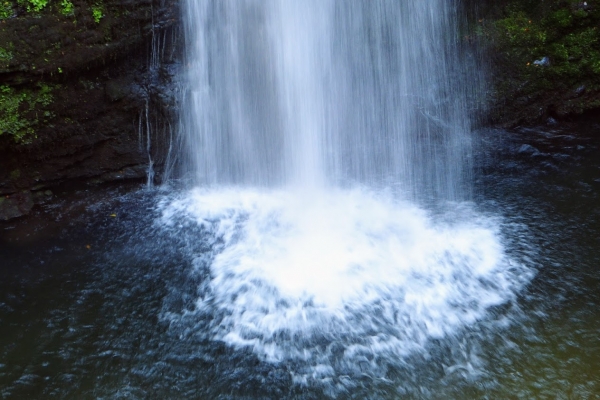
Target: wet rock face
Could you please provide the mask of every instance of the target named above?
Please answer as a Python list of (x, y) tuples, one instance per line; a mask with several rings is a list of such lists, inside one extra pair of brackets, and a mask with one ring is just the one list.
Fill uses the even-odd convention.
[(11, 195), (0, 196), (0, 221), (5, 221), (23, 216), (28, 214), (36, 204), (43, 204), (53, 197), (53, 192), (49, 190), (41, 191), (43, 190), (33, 192), (27, 190), (15, 193)]
[(73, 0), (73, 13), (67, 14), (59, 2), (52, 2), (39, 12), (29, 11), (15, 1), (10, 9), (13, 15), (0, 19), (0, 101), (0, 159), (0, 196), (10, 196), (0, 204), (0, 215), (9, 216), (28, 212), (29, 202), (12, 201), (17, 194), (44, 189), (67, 180), (80, 179), (97, 182), (124, 179), (145, 179), (147, 166), (150, 161), (159, 166), (165, 154), (161, 128), (174, 116), (175, 104), (172, 81), (178, 69), (178, 0)]
[(32, 208), (34, 204), (33, 197), (29, 191), (25, 191), (23, 192), (17, 193), (11, 196), (6, 196), (0, 197), (0, 220), (6, 220), (22, 216), (28, 213)]
[(7, 0), (3, 3), (12, 3), (13, 16), (0, 19), (0, 47), (4, 49), (7, 55), (0, 60), (0, 68), (3, 82), (18, 83), (28, 82), (35, 77), (46, 80), (48, 75), (61, 75), (83, 70), (102, 69), (124, 57), (130, 58), (140, 54), (139, 50), (147, 47), (145, 43), (152, 34), (156, 34), (174, 25), (178, 17), (177, 0), (72, 0), (73, 12), (66, 15), (58, 1), (52, 2), (38, 12), (30, 11), (13, 0)]

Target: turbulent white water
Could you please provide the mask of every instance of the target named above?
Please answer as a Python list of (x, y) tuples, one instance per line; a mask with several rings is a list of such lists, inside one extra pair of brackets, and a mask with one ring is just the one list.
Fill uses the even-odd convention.
[[(447, 336), (483, 317), (487, 308), (510, 300), (522, 282), (518, 275), (525, 270), (506, 257), (494, 220), (479, 215), (463, 202), (469, 198), (469, 126), (465, 100), (469, 86), (466, 72), (462, 74), (454, 5), (446, 0), (407, 1), (387, 0), (189, 0), (183, 3), (187, 46), (186, 81), (180, 127), (184, 150), (180, 167), (183, 176), (202, 186), (163, 203), (161, 224), (178, 235), (198, 234), (208, 246), (202, 253), (190, 254), (195, 272), (203, 277), (194, 313), (210, 320), (209, 338), (252, 350), (267, 361), (305, 361), (312, 368), (296, 379), (332, 376), (353, 364), (365, 372), (384, 375), (384, 364), (423, 347), (429, 339)], [(451, 212), (431, 215), (418, 205), (424, 199), (440, 202), (454, 201)]]
[(484, 315), (486, 308), (510, 300), (522, 282), (518, 276), (524, 270), (505, 256), (492, 220), (483, 217), (464, 207), (442, 222), (433, 220), (426, 212), (410, 204), (397, 200), (389, 193), (376, 193), (366, 189), (313, 191), (239, 189), (233, 187), (220, 189), (196, 189), (164, 204), (162, 223), (183, 235), (190, 224), (200, 227), (211, 244), (211, 250), (195, 256), (193, 262), (197, 273), (208, 275), (196, 305), (198, 313), (210, 315), (213, 320), (210, 336), (236, 346), (248, 346), (264, 359), (274, 361), (297, 359), (329, 365), (333, 344), (344, 346), (343, 357), (350, 364), (369, 355), (370, 362), (377, 363), (373, 356), (398, 357), (421, 348), (428, 339), (442, 337), (472, 323)]

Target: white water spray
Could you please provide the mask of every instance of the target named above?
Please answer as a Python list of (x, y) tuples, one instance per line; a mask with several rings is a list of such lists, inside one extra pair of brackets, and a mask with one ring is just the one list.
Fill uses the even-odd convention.
[[(196, 272), (204, 276), (195, 311), (211, 317), (210, 337), (238, 347), (251, 347), (258, 356), (269, 361), (302, 360), (312, 367), (297, 380), (328, 378), (349, 365), (363, 363), (362, 372), (385, 375), (382, 365), (423, 347), (429, 338), (447, 336), (483, 317), (487, 307), (510, 300), (522, 282), (517, 276), (523, 269), (507, 258), (493, 221), (459, 202), (469, 198), (469, 125), (465, 106), (466, 74), (461, 74), (454, 5), (444, 0), (408, 1), (368, 0), (187, 0), (183, 3), (187, 45), (187, 85), (180, 125), (186, 151), (181, 174), (204, 188), (192, 190), (164, 203), (162, 225), (182, 236), (190, 223), (200, 227), (212, 247), (205, 253), (192, 255)], [(457, 201), (453, 217), (434, 218), (416, 204), (422, 200)]]

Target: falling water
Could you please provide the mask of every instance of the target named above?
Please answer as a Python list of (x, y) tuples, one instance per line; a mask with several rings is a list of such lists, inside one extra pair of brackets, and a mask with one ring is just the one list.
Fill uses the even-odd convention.
[(230, 0), (226, 1), (186, 1), (184, 13), (188, 46), (187, 90), (182, 113), (182, 127), (186, 143), (188, 161), (185, 166), (193, 177), (202, 184), (231, 184), (273, 186), (284, 184), (325, 186), (359, 182), (371, 185), (397, 185), (405, 194), (414, 198), (428, 195), (446, 199), (465, 199), (465, 180), (468, 176), (469, 122), (466, 116), (465, 88), (469, 86), (459, 67), (455, 4), (444, 0), (412, 1), (379, 0), (375, 1), (343, 1), (325, 0), (281, 1)]
[(484, 317), (487, 307), (509, 301), (522, 284), (525, 269), (506, 256), (496, 218), (479, 214), (469, 201), (470, 128), (466, 107), (466, 91), (474, 79), (461, 63), (455, 3), (444, 0), (403, 1), (391, 0), (187, 0), (183, 7), (187, 51), (180, 127), (183, 149), (181, 175), (199, 187), (167, 197), (162, 206), (161, 226), (192, 243), (202, 243), (201, 250), (190, 244), (191, 273), (202, 277), (194, 310), (163, 315), (172, 321), (189, 318), (211, 322), (198, 333), (238, 348), (251, 348), (261, 359), (273, 362), (300, 361), (308, 365), (292, 372), (297, 382), (329, 379), (359, 367), (361, 373), (384, 376), (388, 364), (422, 348), (429, 339), (448, 336)]

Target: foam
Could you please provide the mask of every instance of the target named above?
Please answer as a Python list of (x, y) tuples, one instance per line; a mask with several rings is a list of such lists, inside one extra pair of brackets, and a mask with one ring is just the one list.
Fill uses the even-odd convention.
[[(401, 357), (424, 346), (428, 339), (444, 337), (484, 317), (487, 307), (509, 301), (521, 284), (517, 273), (524, 268), (507, 258), (497, 231), (497, 222), (460, 205), (453, 210), (451, 218), (433, 218), (422, 209), (396, 199), (388, 193), (370, 191), (363, 188), (317, 190), (267, 190), (233, 188), (194, 189), (163, 205), (161, 224), (171, 226), (182, 219), (202, 228), (213, 244), (209, 253), (191, 254), (197, 271), (210, 271), (196, 304), (197, 310), (212, 315), (211, 338), (233, 346), (250, 348), (262, 359), (274, 362), (292, 359), (309, 361), (316, 366), (326, 364), (312, 371), (320, 376), (329, 371), (332, 356), (344, 364), (363, 359), (365, 364), (373, 363), (373, 356)], [(335, 349), (334, 342), (342, 345), (341, 353)]]

